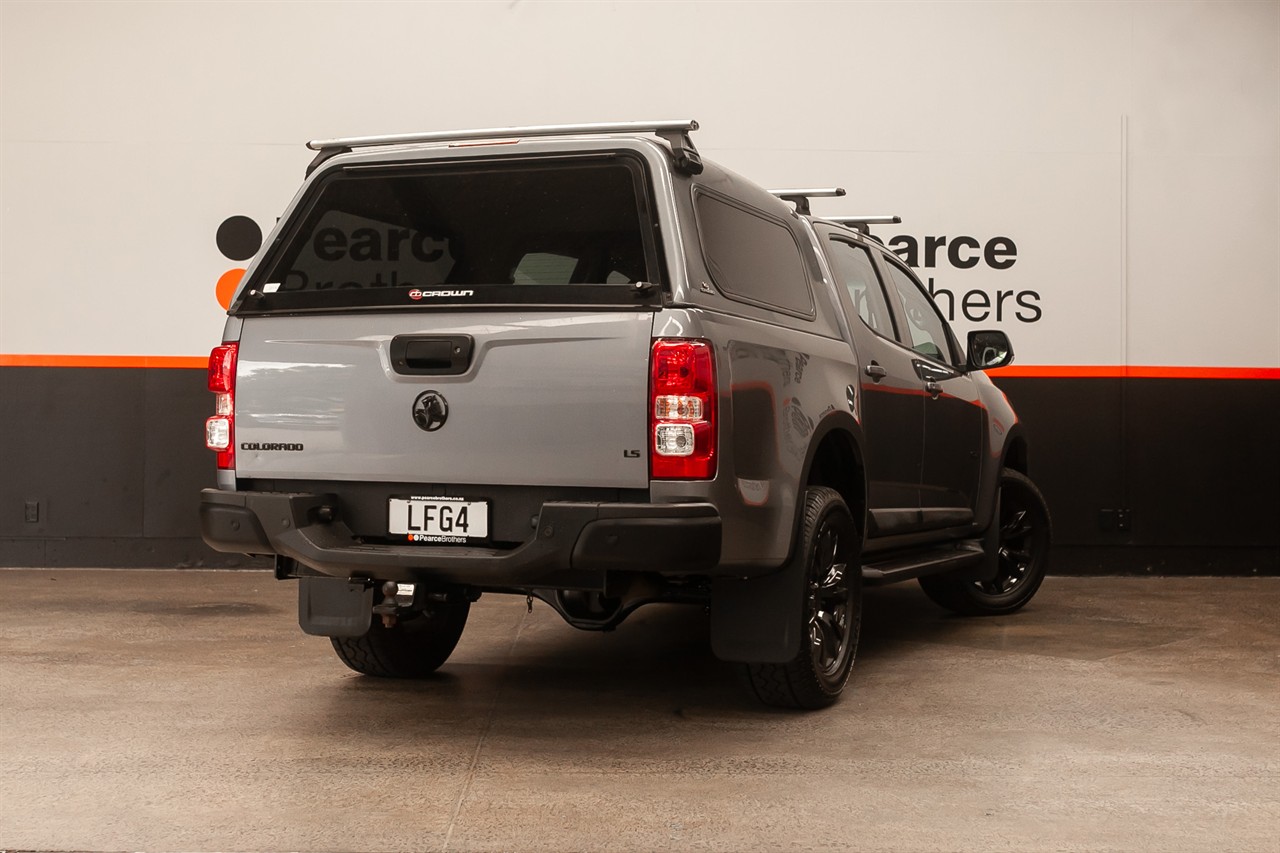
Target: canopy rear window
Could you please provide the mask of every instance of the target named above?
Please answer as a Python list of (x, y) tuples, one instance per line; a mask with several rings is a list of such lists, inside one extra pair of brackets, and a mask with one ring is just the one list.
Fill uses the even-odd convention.
[(661, 283), (642, 163), (621, 155), (588, 160), (468, 162), (408, 167), (348, 167), (325, 177), (302, 205), (233, 308), (234, 313), (401, 306), (421, 308), (444, 304), (633, 304), (646, 302), (656, 288), (636, 288), (636, 282)]

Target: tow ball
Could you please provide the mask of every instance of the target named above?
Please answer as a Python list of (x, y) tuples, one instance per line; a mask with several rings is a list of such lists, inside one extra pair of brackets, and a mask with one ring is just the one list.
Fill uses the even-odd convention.
[[(443, 589), (420, 586), (414, 583), (401, 583), (387, 581), (380, 584), (382, 598), (380, 603), (372, 607), (372, 614), (380, 617), (385, 628), (394, 628), (401, 615), (430, 614), (435, 607), (466, 602), (474, 602), (480, 598), (480, 591), (470, 587)], [(370, 586), (378, 585), (376, 581), (365, 581)]]
[(414, 592), (414, 584), (399, 584), (393, 581), (387, 581), (381, 585), (382, 602), (376, 605), (372, 609), (373, 614), (381, 617), (384, 627), (389, 629), (397, 625), (398, 613), (412, 603)]

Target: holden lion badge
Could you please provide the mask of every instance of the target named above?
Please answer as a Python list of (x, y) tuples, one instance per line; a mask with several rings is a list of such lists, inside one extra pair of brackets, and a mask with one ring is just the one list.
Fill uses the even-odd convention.
[(448, 405), (444, 396), (437, 391), (431, 390), (422, 393), (415, 399), (412, 410), (413, 419), (419, 428), (429, 432), (439, 430), (445, 423), (448, 416)]

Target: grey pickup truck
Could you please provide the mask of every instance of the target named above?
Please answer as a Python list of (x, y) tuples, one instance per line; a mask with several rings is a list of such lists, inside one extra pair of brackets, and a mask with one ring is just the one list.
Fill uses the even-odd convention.
[(755, 697), (770, 705), (815, 709), (833, 703), (847, 684), (859, 639), (864, 586), (914, 579), (941, 606), (963, 614), (1003, 614), (1026, 605), (1045, 576), (1050, 540), (1049, 512), (1027, 473), (1027, 442), (1017, 415), (983, 371), (1012, 361), (1011, 344), (1002, 331), (974, 331), (962, 346), (910, 269), (868, 232), (877, 218), (811, 216), (809, 198), (843, 190), (765, 189), (700, 157), (692, 142), (693, 120), (515, 128), (321, 141), (302, 187), (244, 277), (208, 369), (217, 412), (206, 424), (206, 443), (217, 454), (217, 487), (201, 494), (202, 535), (215, 550), (275, 557), (276, 577), (299, 579), (299, 624), (309, 634), (328, 636), (342, 662), (367, 676), (414, 677), (441, 667), (458, 642), (472, 602), (487, 592), (541, 599), (577, 629), (611, 630), (644, 603), (690, 603), (708, 608), (714, 655), (738, 665)]

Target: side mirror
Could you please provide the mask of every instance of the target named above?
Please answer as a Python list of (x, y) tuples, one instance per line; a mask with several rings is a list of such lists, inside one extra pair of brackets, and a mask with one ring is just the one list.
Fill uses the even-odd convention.
[(1010, 341), (1004, 331), (994, 330), (971, 331), (968, 336), (968, 344), (967, 369), (972, 371), (999, 368), (1012, 363), (1014, 355)]

